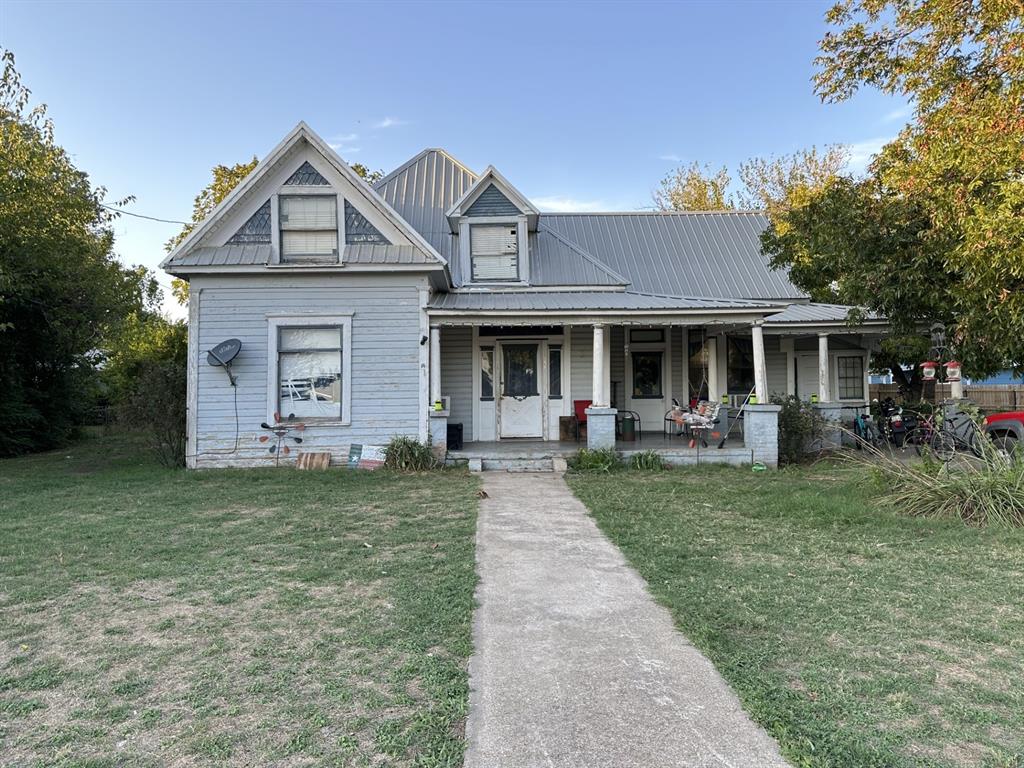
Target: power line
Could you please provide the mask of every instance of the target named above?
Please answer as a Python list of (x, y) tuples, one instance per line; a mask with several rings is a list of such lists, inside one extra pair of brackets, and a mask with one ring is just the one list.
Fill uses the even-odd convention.
[(187, 222), (176, 220), (171, 220), (144, 215), (132, 212), (119, 208), (100, 203), (101, 207), (113, 211), (126, 215), (148, 220), (164, 223), (183, 225), (188, 225), (195, 222)]

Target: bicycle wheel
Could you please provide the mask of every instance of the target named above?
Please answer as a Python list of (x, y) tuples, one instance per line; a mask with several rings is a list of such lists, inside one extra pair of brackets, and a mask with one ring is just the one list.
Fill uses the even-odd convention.
[(905, 449), (913, 448), (919, 456), (923, 455), (924, 451), (930, 450), (929, 444), (934, 431), (927, 427), (918, 426), (910, 430), (906, 436), (904, 446)]
[(956, 439), (951, 433), (944, 429), (940, 429), (933, 433), (929, 441), (928, 446), (934, 456), (944, 461), (951, 459), (955, 455), (956, 449)]

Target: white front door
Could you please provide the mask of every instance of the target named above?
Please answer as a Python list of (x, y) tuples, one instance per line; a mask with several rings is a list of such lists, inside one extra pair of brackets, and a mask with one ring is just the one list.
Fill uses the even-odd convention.
[(536, 342), (503, 342), (498, 345), (500, 351), (501, 363), (499, 416), (500, 434), (501, 438), (526, 437), (543, 437), (543, 401), (541, 389), (540, 344)]
[(799, 399), (806, 402), (810, 401), (812, 394), (817, 394), (819, 390), (819, 380), (818, 357), (816, 353), (807, 354), (797, 353), (796, 358), (796, 386)]

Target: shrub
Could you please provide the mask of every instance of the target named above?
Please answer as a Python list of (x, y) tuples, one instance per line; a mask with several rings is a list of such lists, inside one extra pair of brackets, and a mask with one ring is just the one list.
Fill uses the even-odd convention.
[(436, 458), (429, 442), (425, 443), (421, 442), (415, 438), (407, 436), (394, 436), (384, 448), (384, 466), (395, 470), (409, 472), (427, 471), (438, 467), (439, 463)]
[(652, 450), (637, 452), (631, 457), (630, 464), (631, 468), (635, 470), (648, 471), (662, 471), (668, 468), (663, 458), (656, 452)]
[(567, 463), (570, 469), (579, 472), (599, 472), (606, 473), (621, 465), (616, 451), (610, 448), (598, 449), (590, 449), (582, 448), (576, 454), (568, 459)]
[(779, 416), (779, 461), (783, 464), (791, 464), (798, 463), (806, 459), (808, 446), (816, 439), (823, 435), (824, 420), (819, 412), (811, 404), (803, 402), (796, 396), (781, 397), (773, 395), (771, 402), (782, 407)]
[(966, 524), (979, 527), (991, 525), (1006, 527), (1024, 527), (1024, 456), (1010, 456), (998, 450), (987, 437), (979, 433), (976, 437), (981, 455), (942, 463), (929, 454), (922, 463), (908, 464), (886, 451), (870, 446), (860, 454), (849, 453), (849, 460), (872, 467), (887, 488), (878, 501), (879, 505), (913, 516), (960, 519)]
[(120, 408), (120, 415), (128, 425), (141, 429), (146, 436), (160, 463), (168, 467), (183, 467), (185, 463), (186, 437), (186, 365), (172, 361), (158, 361), (141, 364), (130, 392), (124, 399)]

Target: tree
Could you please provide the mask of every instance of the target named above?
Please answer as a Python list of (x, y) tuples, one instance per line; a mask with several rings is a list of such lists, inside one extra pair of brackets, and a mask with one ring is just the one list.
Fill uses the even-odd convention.
[(21, 82), (12, 53), (2, 50), (0, 84), (0, 393), (0, 456), (54, 447), (65, 440), (91, 407), (96, 357), (127, 315), (158, 304), (160, 291), (153, 277), (143, 267), (125, 267), (113, 256), (112, 213), (103, 204), (105, 189), (92, 187), (87, 175), (75, 167), (67, 153), (55, 143), (53, 126), (43, 105), (29, 107), (30, 92)]
[(801, 205), (842, 174), (849, 160), (849, 152), (843, 145), (831, 145), (820, 151), (815, 147), (798, 151), (793, 154), (752, 159), (740, 164), (738, 174), (744, 188), (739, 195), (739, 207), (764, 210), (773, 219), (778, 219), (782, 213), (792, 207)]
[[(805, 214), (793, 211), (784, 221), (796, 229), (788, 236), (768, 232), (765, 246), (777, 266), (790, 267), (796, 282), (814, 293), (823, 274), (832, 273), (840, 299), (862, 295), (868, 308), (883, 310), (899, 328), (919, 328), (944, 320), (967, 375), (982, 376), (1009, 364), (1024, 373), (1024, 16), (1020, 0), (993, 0), (984, 3), (947, 0), (846, 0), (830, 10), (826, 18), (835, 27), (822, 40), (815, 85), (823, 101), (843, 101), (865, 84), (908, 99), (914, 104), (914, 120), (878, 155), (871, 168), (872, 183), (825, 193), (815, 208), (834, 220), (811, 225)], [(871, 272), (897, 281), (909, 292), (903, 301), (893, 302), (886, 292), (863, 291), (854, 287)], [(833, 242), (843, 224), (855, 226), (846, 237), (847, 254), (841, 258), (835, 247), (820, 248), (821, 242)], [(835, 203), (841, 198), (856, 211), (854, 223)]]
[[(254, 156), (249, 162), (236, 164), (232, 166), (218, 165), (212, 169), (213, 180), (195, 197), (193, 208), (192, 222), (184, 226), (182, 230), (165, 244), (165, 250), (169, 253), (189, 236), (195, 227), (205, 219), (258, 164), (258, 159)], [(356, 163), (349, 167), (371, 185), (385, 175), (381, 170), (371, 171), (364, 165)], [(181, 305), (188, 302), (188, 283), (175, 277), (172, 281), (172, 293)]]
[(710, 211), (733, 210), (735, 206), (729, 189), (731, 179), (725, 166), (717, 171), (712, 171), (709, 166), (695, 162), (687, 166), (682, 166), (667, 175), (653, 194), (655, 204), (658, 209), (664, 211)]

